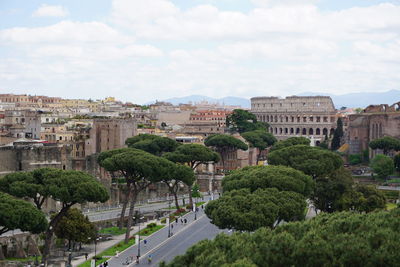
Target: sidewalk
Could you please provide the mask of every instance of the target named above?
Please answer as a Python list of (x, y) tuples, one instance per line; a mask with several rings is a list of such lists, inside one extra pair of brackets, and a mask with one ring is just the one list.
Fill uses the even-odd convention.
[[(96, 253), (97, 255), (109, 248), (124, 240), (125, 238), (125, 234), (121, 234), (123, 235), (113, 236), (112, 240), (102, 242), (98, 242), (96, 246)], [(85, 256), (78, 256), (80, 257), (75, 257), (72, 261), (72, 266), (74, 267), (79, 265), (85, 262), (86, 261)], [(91, 251), (88, 255), (88, 260), (93, 257), (94, 257), (95, 253), (94, 252), (94, 244), (92, 244), (87, 247), (90, 247), (90, 251)], [(140, 228), (143, 229), (150, 223), (154, 223), (161, 224), (156, 220), (152, 220), (141, 224)], [(139, 231), (139, 226), (133, 226), (130, 234), (131, 236), (135, 233)]]

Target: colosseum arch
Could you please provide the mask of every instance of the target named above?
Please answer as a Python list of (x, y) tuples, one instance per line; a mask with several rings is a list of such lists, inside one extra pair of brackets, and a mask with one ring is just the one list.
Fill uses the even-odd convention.
[(300, 134), (300, 128), (296, 128), (296, 134)]
[(323, 135), (325, 135), (323, 136), (328, 135), (328, 129), (327, 128), (323, 128)]
[(290, 128), (290, 134), (293, 135), (294, 133), (294, 128)]
[(284, 128), (284, 132), (287, 136), (288, 132), (288, 128)]
[(309, 135), (314, 135), (314, 131), (313, 128), (310, 128), (309, 131)]
[(317, 128), (316, 131), (316, 135), (321, 135), (321, 133), (320, 128)]
[(307, 130), (308, 129), (304, 128), (302, 130), (302, 135), (307, 135)]

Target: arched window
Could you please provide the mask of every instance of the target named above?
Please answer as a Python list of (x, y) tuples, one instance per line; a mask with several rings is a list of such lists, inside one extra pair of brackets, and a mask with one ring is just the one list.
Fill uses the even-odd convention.
[(323, 128), (323, 133), (324, 137), (326, 135), (328, 135), (328, 131), (327, 128)]
[(320, 128), (317, 128), (316, 131), (316, 135), (320, 135), (321, 133)]
[(300, 128), (296, 128), (296, 134), (300, 134)]
[(309, 131), (309, 135), (313, 135), (314, 133), (313, 128), (310, 128)]
[(302, 135), (307, 135), (307, 130), (308, 129), (304, 128), (302, 130)]
[(281, 128), (279, 128), (279, 133), (282, 134), (283, 133), (283, 129)]
[(284, 132), (287, 136), (288, 132), (288, 128), (285, 128), (284, 131)]
[(275, 128), (275, 134), (279, 133), (278, 132), (278, 128)]
[(294, 128), (290, 128), (290, 133), (291, 135), (294, 134)]

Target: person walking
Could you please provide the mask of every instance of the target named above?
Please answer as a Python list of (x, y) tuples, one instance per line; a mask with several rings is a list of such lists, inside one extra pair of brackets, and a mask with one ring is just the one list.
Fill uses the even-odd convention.
[(148, 256), (148, 264), (151, 264), (152, 260), (152, 256), (150, 253)]
[(184, 222), (185, 226), (187, 223), (187, 219), (185, 217)]
[(183, 224), (183, 219), (181, 217), (180, 222), (181, 220), (181, 224)]
[(104, 267), (108, 267), (108, 262), (107, 260), (104, 264)]
[(147, 240), (146, 239), (142, 242), (144, 243), (144, 247), (148, 246), (147, 245)]
[(175, 218), (176, 225), (178, 222), (178, 218)]

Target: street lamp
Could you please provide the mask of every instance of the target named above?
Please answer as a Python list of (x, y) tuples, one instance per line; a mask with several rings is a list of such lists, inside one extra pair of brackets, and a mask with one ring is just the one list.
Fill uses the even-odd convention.
[(171, 207), (170, 194), (168, 194), (168, 205), (169, 203), (168, 208), (168, 219), (167, 217), (168, 223), (168, 238), (171, 237), (171, 233), (170, 220), (170, 209)]

